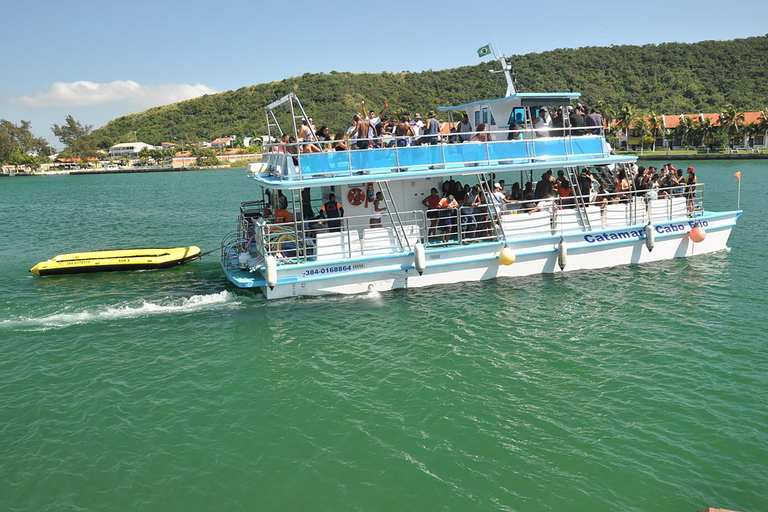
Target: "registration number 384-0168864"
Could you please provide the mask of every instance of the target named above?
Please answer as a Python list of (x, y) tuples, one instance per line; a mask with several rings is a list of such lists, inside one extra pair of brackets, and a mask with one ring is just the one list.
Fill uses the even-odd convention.
[(325, 267), (317, 269), (309, 269), (303, 272), (303, 276), (313, 276), (333, 274), (343, 272), (351, 271), (353, 267), (350, 265), (338, 265), (340, 266)]

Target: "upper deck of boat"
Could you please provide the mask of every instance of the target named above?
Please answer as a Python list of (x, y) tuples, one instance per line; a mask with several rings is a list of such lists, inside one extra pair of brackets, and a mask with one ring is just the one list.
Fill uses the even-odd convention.
[(509, 131), (485, 133), (495, 140), (448, 143), (448, 137), (443, 135), (437, 144), (398, 147), (390, 136), (391, 147), (359, 149), (313, 153), (302, 153), (299, 148), (304, 144), (267, 146), (260, 165), (250, 168), (252, 179), (269, 188), (292, 188), (385, 180), (410, 180), (427, 177), (472, 175), (489, 172), (504, 172), (555, 167), (597, 166), (636, 161), (634, 156), (615, 156), (601, 134), (571, 135), (568, 128), (558, 128), (559, 136), (541, 136), (541, 130), (521, 130), (515, 134), (519, 139), (507, 140)]

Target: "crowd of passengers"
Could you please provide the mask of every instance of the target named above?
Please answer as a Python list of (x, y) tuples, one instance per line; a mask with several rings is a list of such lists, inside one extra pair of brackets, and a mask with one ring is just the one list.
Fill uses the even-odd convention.
[(612, 172), (603, 172), (595, 175), (586, 167), (577, 175), (576, 184), (572, 184), (561, 169), (554, 177), (552, 170), (543, 173), (534, 188), (531, 182), (527, 183), (523, 193), (523, 200), (533, 199), (538, 200), (549, 198), (558, 199), (561, 206), (565, 208), (576, 206), (577, 196), (586, 207), (592, 205), (603, 207), (608, 204), (625, 202), (632, 196), (637, 196), (652, 200), (674, 197), (686, 197), (692, 200), (697, 183), (694, 167), (689, 166), (685, 177), (681, 168), (676, 170), (671, 163), (666, 163), (660, 171), (654, 166), (645, 167), (636, 165), (622, 166)]
[[(440, 189), (432, 188), (429, 195), (422, 200), (427, 216), (427, 243), (453, 243), (459, 240), (480, 240), (492, 237), (499, 224), (498, 215), (510, 210), (520, 213), (546, 212), (552, 214), (555, 210), (572, 208), (579, 204), (604, 208), (608, 204), (625, 202), (633, 195), (651, 200), (673, 197), (685, 197), (691, 209), (697, 183), (694, 168), (689, 166), (685, 177), (682, 170), (668, 163), (659, 171), (656, 167), (628, 166), (612, 171), (584, 168), (576, 175), (577, 185), (572, 184), (563, 170), (544, 172), (538, 182), (528, 181), (523, 188), (518, 181), (508, 187), (504, 179), (499, 179), (491, 172), (489, 180), (472, 185), (456, 180), (445, 180)], [(321, 232), (338, 232), (343, 230), (344, 207), (332, 192), (316, 213), (309, 195), (309, 188), (301, 192), (301, 215), (298, 219), (303, 221), (309, 248), (314, 247), (314, 237)], [(290, 223), (293, 219), (288, 200), (281, 190), (267, 191), (268, 199), (262, 215), (274, 223)], [(370, 209), (370, 228), (382, 227), (382, 218), (387, 212), (387, 206), (380, 191), (375, 193)]]
[[(273, 147), (273, 151), (297, 154), (389, 147), (401, 147), (417, 145), (433, 145), (439, 142), (454, 143), (477, 141), (482, 142), (494, 140), (485, 122), (473, 127), (466, 113), (459, 123), (451, 123), (449, 132), (441, 135), (441, 125), (434, 111), (428, 111), (426, 123), (417, 112), (412, 118), (409, 112), (404, 113), (397, 118), (386, 116), (388, 105), (386, 101), (378, 116), (375, 110), (369, 110), (367, 115), (359, 112), (353, 116), (352, 123), (345, 132), (333, 132), (326, 124), (317, 128), (312, 117), (303, 118), (297, 137), (286, 135)], [(575, 107), (568, 106), (565, 112), (561, 106), (552, 117), (545, 106), (533, 108), (537, 115), (531, 122), (536, 137), (562, 136), (568, 131), (574, 135), (594, 134), (599, 133), (603, 126), (603, 116), (593, 107), (588, 115), (587, 109), (578, 103)], [(526, 121), (519, 114), (509, 127), (506, 136), (507, 140), (522, 139)], [(365, 112), (365, 103), (361, 102), (361, 112)]]
[[(430, 231), (434, 232), (442, 226), (455, 224), (454, 218), (459, 213), (474, 222), (471, 216), (492, 214), (511, 210), (532, 213), (536, 211), (552, 211), (557, 208), (574, 208), (577, 203), (587, 206), (597, 206), (603, 208), (607, 205), (626, 202), (632, 195), (652, 200), (685, 196), (691, 209), (697, 182), (694, 167), (688, 166), (686, 175), (668, 162), (660, 171), (654, 166), (645, 167), (635, 165), (622, 167), (612, 172), (604, 170), (594, 173), (588, 168), (583, 168), (577, 176), (577, 183), (573, 184), (562, 170), (544, 172), (536, 183), (528, 181), (523, 188), (518, 181), (508, 187), (504, 179), (499, 179), (491, 172), (490, 181), (472, 185), (456, 180), (445, 180), (440, 189), (432, 188), (429, 195), (423, 199), (422, 204), (427, 210), (427, 216), (430, 222)], [(304, 220), (318, 220), (323, 226), (323, 218), (331, 222), (330, 229), (339, 229), (341, 225), (336, 219), (344, 216), (344, 207), (332, 193), (316, 213), (309, 197), (309, 189), (303, 189), (301, 196), (302, 216)], [(291, 222), (292, 214), (288, 210), (288, 199), (279, 189), (274, 197), (269, 196), (263, 216), (278, 223)], [(370, 204), (370, 227), (379, 227), (387, 209), (381, 192), (377, 192)]]

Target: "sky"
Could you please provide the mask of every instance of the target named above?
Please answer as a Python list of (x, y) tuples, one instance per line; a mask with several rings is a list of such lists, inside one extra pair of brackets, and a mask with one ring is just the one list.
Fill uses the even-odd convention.
[(363, 72), (439, 70), (478, 63), (477, 49), (487, 43), (509, 56), (588, 46), (635, 45), (736, 39), (768, 35), (768, 2), (757, 0), (734, 2), (735, 9), (719, 0), (700, 0), (694, 3), (650, 0), (644, 2), (560, 1), (515, 2), (502, 0), (425, 2), (413, 0), (311, 2), (302, 0), (265, 2), (261, 0), (221, 2), (146, 0), (116, 2), (85, 0), (5, 0), (0, 25), (0, 118), (16, 123), (28, 119), (35, 134), (60, 147), (49, 127), (62, 123), (67, 115), (97, 128), (122, 115), (199, 96), (309, 73), (337, 71)]

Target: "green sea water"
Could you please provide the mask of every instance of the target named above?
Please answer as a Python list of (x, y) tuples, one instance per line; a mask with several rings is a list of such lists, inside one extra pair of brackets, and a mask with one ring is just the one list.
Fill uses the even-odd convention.
[(735, 209), (737, 184), (733, 172), (743, 170), (742, 215), (729, 243), (731, 251), (662, 263), (348, 297), (307, 298), (272, 301), (230, 287), (220, 271), (217, 255), (169, 270), (39, 278), (27, 272), (36, 263), (60, 253), (102, 248), (195, 245), (210, 251), (234, 225), (238, 202), (254, 198), (256, 188), (242, 170), (183, 173), (0, 179), (0, 511), (101, 510), (193, 511), (224, 510), (287, 511), (694, 511), (707, 505), (746, 511), (768, 511), (768, 376), (766, 234), (768, 175), (761, 162), (695, 162), (708, 209)]

